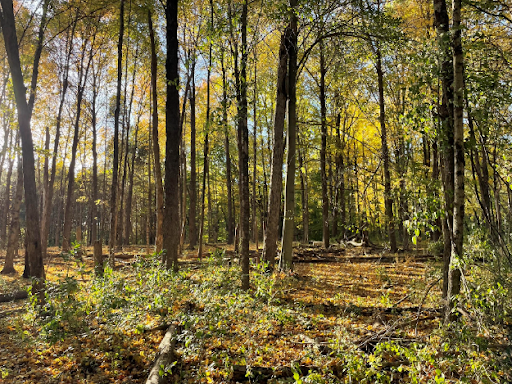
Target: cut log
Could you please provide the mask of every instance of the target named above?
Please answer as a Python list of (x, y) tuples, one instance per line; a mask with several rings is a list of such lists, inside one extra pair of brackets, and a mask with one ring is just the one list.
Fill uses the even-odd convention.
[(17, 291), (12, 293), (0, 294), (0, 303), (2, 302), (6, 302), (20, 300), (28, 298), (28, 292), (24, 290), (20, 290), (22, 291)]
[(170, 369), (176, 360), (175, 350), (177, 338), (176, 336), (177, 332), (177, 325), (171, 325), (168, 329), (164, 337), (159, 346), (158, 351), (148, 377), (146, 384), (162, 384), (170, 382)]

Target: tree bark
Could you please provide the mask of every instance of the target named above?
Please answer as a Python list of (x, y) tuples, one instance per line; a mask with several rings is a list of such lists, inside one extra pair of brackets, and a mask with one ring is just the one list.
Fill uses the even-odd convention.
[(320, 98), (321, 120), (321, 143), (320, 158), (322, 187), (322, 233), (323, 247), (327, 249), (329, 246), (330, 231), (329, 226), (329, 200), (327, 188), (326, 158), (327, 144), (327, 132), (326, 109), (326, 99), (325, 78), (327, 70), (325, 65), (324, 48), (323, 40), (321, 40), (320, 45)]
[(437, 32), (438, 47), (440, 54), (441, 75), (442, 89), (442, 102), (439, 108), (439, 117), (441, 124), (440, 135), (440, 139), (442, 158), (443, 187), (444, 197), (444, 206), (445, 216), (442, 221), (443, 239), (444, 244), (443, 253), (443, 297), (446, 298), (448, 289), (448, 275), (451, 253), (454, 194), (454, 151), (453, 118), (454, 109), (453, 102), (454, 98), (453, 89), (453, 59), (450, 45), (449, 26), (449, 21), (446, 4), (445, 0), (434, 0), (434, 22)]
[(23, 194), (23, 172), (21, 159), (20, 157), (18, 164), (16, 190), (15, 196), (11, 208), (11, 219), (9, 227), (8, 241), (7, 245), (5, 263), (1, 274), (8, 274), (15, 273), (14, 264), (14, 257), (18, 249), (20, 230), (20, 210)]
[(76, 113), (74, 127), (74, 133), (71, 152), (71, 160), (68, 172), (68, 186), (66, 198), (64, 218), (62, 252), (68, 252), (71, 247), (71, 240), (70, 242), (73, 208), (73, 201), (75, 177), (75, 173), (74, 175), (79, 138), (79, 131), (83, 97), (88, 76), (88, 73), (94, 52), (91, 46), (88, 62), (85, 68), (84, 67), (85, 54), (88, 43), (86, 38), (82, 46), (82, 54), (78, 78), (78, 83)]
[(297, 59), (297, 23), (298, 23), (295, 11), (297, 4), (297, 0), (290, 0), (291, 13), (290, 20), (290, 32), (289, 67), (289, 102), (288, 121), (287, 144), (286, 171), (285, 200), (283, 227), (282, 249), (280, 261), (280, 269), (285, 270), (291, 270), (293, 266), (292, 261), (293, 253), (292, 244), (294, 236), (295, 197), (294, 199), (295, 187), (296, 149), (296, 133), (297, 129), (296, 108)]
[(191, 169), (190, 176), (190, 182), (189, 189), (190, 187), (189, 216), (189, 245), (190, 249), (193, 249), (197, 243), (197, 182), (196, 159), (196, 98), (195, 75), (195, 66), (196, 62), (194, 57), (191, 66), (191, 79), (192, 83), (191, 87), (190, 104), (190, 129), (191, 127), (190, 138), (191, 142), (190, 147), (190, 165)]
[(224, 51), (222, 51), (221, 63), (222, 69), (223, 95), (222, 110), (222, 114), (224, 133), (224, 141), (226, 161), (226, 177), (227, 199), (227, 221), (226, 219), (227, 241), (228, 244), (233, 244), (234, 238), (234, 219), (232, 199), (232, 176), (230, 150), (229, 130), (228, 121), (228, 103), (226, 70), (224, 60)]
[[(0, 0), (1, 9), (0, 14), (0, 24), (4, 38), (5, 47), (9, 64), (17, 108), (18, 116), (18, 121), (22, 146), (23, 167), (26, 211), (27, 211), (26, 220), (27, 234), (26, 232), (27, 246), (26, 250), (30, 268), (31, 275), (37, 279), (44, 279), (44, 272), (43, 257), (41, 247), (41, 239), (37, 192), (35, 178), (35, 172), (34, 149), (30, 124), (31, 116), (31, 110), (26, 98), (26, 92), (21, 67), (12, 0)], [(43, 287), (36, 281), (34, 287), (38, 290)]]
[(282, 172), (284, 152), (284, 141), (283, 137), (286, 112), (286, 105), (288, 97), (287, 84), (288, 62), (291, 38), (291, 31), (290, 26), (287, 26), (281, 37), (277, 75), (277, 88), (275, 112), (274, 123), (272, 156), (270, 194), (269, 192), (267, 217), (268, 219), (264, 237), (263, 258), (269, 265), (269, 269), (273, 271), (275, 264), (275, 259), (277, 255), (277, 246), (282, 193)]
[(109, 266), (114, 269), (115, 263), (115, 256), (117, 220), (117, 201), (118, 179), (119, 157), (119, 126), (120, 108), (121, 96), (122, 74), (123, 41), (124, 33), (124, 12), (125, 0), (120, 0), (120, 13), (119, 20), (120, 24), (118, 44), (117, 77), (116, 102), (114, 117), (114, 127), (113, 150), (113, 169), (111, 189), (110, 208), (110, 224), (109, 247)]
[(167, 33), (167, 49), (166, 72), (167, 93), (166, 108), (166, 132), (167, 136), (166, 143), (165, 176), (165, 201), (163, 225), (163, 247), (166, 251), (164, 261), (167, 268), (172, 268), (177, 272), (178, 266), (178, 249), (180, 237), (179, 202), (179, 179), (180, 153), (179, 149), (181, 132), (180, 131), (180, 112), (178, 54), (178, 38), (177, 34), (178, 26), (178, 0), (169, 0), (166, 7)]
[(379, 118), (381, 130), (381, 136), (382, 148), (381, 146), (384, 174), (384, 179), (385, 211), (391, 252), (396, 252), (397, 250), (396, 236), (393, 213), (393, 203), (391, 186), (390, 165), (390, 161), (387, 137), (387, 130), (385, 120), (385, 111), (384, 88), (382, 62), (380, 47), (377, 44), (376, 53), (376, 67), (378, 78), (380, 116)]
[(454, 122), (453, 126), (454, 144), (454, 202), (453, 225), (453, 237), (448, 279), (446, 320), (449, 320), (451, 311), (454, 304), (454, 296), (460, 293), (460, 285), (461, 273), (460, 268), (457, 264), (463, 257), (464, 202), (465, 198), (464, 183), (464, 171), (465, 167), (464, 150), (463, 104), (464, 100), (463, 59), (463, 54), (461, 38), (461, 0), (454, 0), (452, 4), (453, 30), (453, 55), (454, 77), (453, 85), (454, 95)]

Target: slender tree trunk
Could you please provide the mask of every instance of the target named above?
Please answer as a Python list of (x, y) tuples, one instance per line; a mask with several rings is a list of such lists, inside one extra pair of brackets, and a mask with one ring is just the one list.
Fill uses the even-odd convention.
[(87, 66), (84, 69), (85, 52), (87, 45), (87, 40), (83, 43), (82, 50), (82, 54), (79, 72), (78, 83), (76, 111), (76, 114), (74, 126), (74, 133), (71, 154), (71, 160), (68, 173), (68, 186), (66, 198), (64, 218), (62, 252), (69, 252), (71, 245), (70, 241), (73, 209), (73, 200), (75, 177), (75, 173), (74, 175), (79, 138), (79, 131), (83, 96), (93, 53), (92, 47), (90, 47), (90, 54)]
[(156, 247), (155, 251), (158, 253), (162, 251), (163, 243), (163, 226), (164, 204), (164, 193), (162, 179), (162, 174), (160, 164), (160, 152), (158, 128), (158, 123), (159, 119), (158, 112), (157, 75), (157, 63), (156, 46), (151, 12), (148, 10), (148, 21), (150, 33), (151, 51), (151, 84), (152, 106), (152, 128), (153, 156), (155, 160), (154, 174), (156, 185)]
[(277, 74), (277, 88), (275, 112), (273, 136), (272, 162), (271, 169), (271, 182), (269, 195), (267, 216), (268, 220), (265, 232), (263, 251), (263, 258), (269, 265), (269, 269), (273, 270), (275, 265), (275, 259), (277, 255), (277, 246), (282, 193), (282, 174), (284, 151), (284, 141), (283, 137), (286, 112), (286, 105), (288, 96), (287, 87), (288, 60), (289, 56), (291, 37), (291, 30), (289, 25), (282, 34), (279, 53), (279, 60)]
[(0, 274), (11, 274), (17, 272), (14, 268), (14, 257), (18, 249), (20, 230), (20, 211), (23, 195), (23, 171), (21, 158), (19, 158), (18, 164), (16, 190), (15, 196), (11, 208), (11, 219), (9, 227), (8, 241), (7, 246), (5, 262), (4, 267)]
[(324, 44), (322, 39), (320, 45), (320, 98), (321, 120), (321, 141), (320, 160), (322, 184), (322, 235), (323, 245), (326, 250), (329, 246), (330, 231), (329, 226), (329, 202), (327, 186), (326, 160), (327, 142), (327, 132), (326, 109), (326, 99), (325, 78), (327, 70), (325, 65), (324, 50)]
[(391, 252), (397, 252), (396, 236), (393, 213), (393, 203), (391, 187), (390, 164), (390, 160), (387, 139), (387, 129), (385, 121), (385, 111), (384, 88), (382, 62), (380, 47), (377, 45), (376, 54), (376, 66), (378, 78), (380, 117), (381, 137), (382, 145), (381, 149), (382, 153), (384, 176), (384, 181), (385, 209), (390, 247)]
[[(137, 116), (137, 121), (135, 127), (134, 146), (134, 150), (132, 151), (130, 171), (129, 180), (129, 186), (127, 195), (126, 212), (124, 235), (125, 242), (130, 245), (133, 231), (132, 225), (132, 221), (131, 217), (132, 215), (133, 193), (135, 166), (136, 150), (135, 150), (138, 146), (138, 136), (140, 120), (142, 113), (142, 105), (140, 110)], [(136, 238), (135, 243), (136, 245)]]
[(228, 123), (228, 97), (227, 95), (228, 89), (225, 64), (224, 59), (224, 50), (222, 50), (222, 56), (221, 61), (222, 71), (223, 93), (222, 114), (224, 133), (224, 142), (226, 161), (226, 178), (227, 200), (227, 221), (226, 219), (227, 241), (228, 244), (233, 244), (234, 238), (234, 219), (232, 199), (232, 176), (230, 152), (229, 128)]
[(110, 224), (109, 247), (109, 264), (112, 269), (115, 265), (116, 230), (117, 228), (117, 202), (119, 155), (119, 124), (121, 96), (122, 70), (123, 43), (124, 31), (124, 12), (125, 0), (120, 0), (120, 14), (119, 18), (120, 24), (118, 45), (117, 78), (116, 103), (114, 117), (113, 159), (113, 169), (111, 189), (110, 208)]
[[(27, 246), (26, 251), (32, 276), (39, 280), (44, 278), (44, 269), (41, 245), (40, 222), (39, 218), (38, 201), (35, 178), (35, 172), (34, 149), (30, 124), (31, 116), (31, 104), (27, 103), (25, 86), (21, 67), (12, 0), (1, 0), (0, 26), (2, 30), (11, 76), (18, 114), (18, 121), (22, 146), (23, 167), (26, 211), (26, 231)], [(36, 281), (33, 287), (37, 290), (42, 288), (41, 283)], [(34, 61), (34, 70), (35, 72), (39, 61)]]
[[(198, 258), (202, 260), (203, 244), (204, 223), (205, 217), (205, 208), (206, 186), (207, 178), (209, 171), (209, 160), (208, 156), (209, 152), (209, 141), (210, 109), (210, 86), (211, 64), (211, 44), (210, 47), (210, 64), (208, 68), (207, 75), (207, 105), (206, 112), (205, 135), (203, 153), (203, 171), (202, 180), (201, 203), (201, 207), (199, 228), (198, 249)], [(209, 228), (211, 224), (209, 221)]]
[[(8, 218), (9, 206), (11, 194), (11, 187), (14, 158), (10, 156), (7, 174), (6, 179), (6, 185), (4, 198), (2, 208), (2, 212), (5, 212), (5, 215), (2, 215), (3, 219), (1, 223), (0, 232), (0, 248), (4, 248), (7, 243), (7, 234)], [(10, 148), (12, 148), (12, 138), (10, 144)], [(17, 140), (19, 140), (19, 136)]]
[(178, 38), (177, 34), (178, 26), (178, 0), (168, 0), (166, 11), (167, 27), (167, 49), (166, 72), (167, 93), (166, 108), (166, 136), (165, 183), (165, 203), (163, 225), (163, 247), (165, 250), (165, 264), (167, 268), (172, 268), (177, 272), (178, 266), (178, 249), (180, 238), (179, 201), (179, 179), (180, 153), (179, 149), (181, 133), (180, 128), (179, 70), (178, 67)]
[(309, 207), (308, 190), (307, 169), (307, 165), (304, 156), (304, 152), (300, 140), (300, 135), (297, 134), (298, 153), (299, 161), (299, 169), (301, 180), (302, 211), (303, 235), (303, 243), (309, 243)]
[(290, 20), (290, 28), (291, 32), (290, 37), (289, 62), (289, 100), (287, 146), (286, 171), (285, 196), (285, 202), (283, 226), (283, 232), (282, 249), (280, 263), (280, 269), (285, 270), (291, 270), (293, 266), (292, 260), (293, 254), (292, 244), (294, 235), (295, 223), (294, 225), (295, 207), (295, 179), (296, 157), (296, 135), (297, 129), (296, 106), (297, 60), (297, 52), (298, 48), (297, 43), (297, 17), (295, 10), (297, 4), (297, 0), (290, 0), (291, 13)]
[(247, 121), (248, 117), (247, 88), (247, 61), (248, 57), (247, 42), (247, 27), (248, 5), (247, 0), (244, 0), (242, 6), (242, 12), (240, 21), (241, 25), (241, 39), (242, 37), (240, 69), (237, 68), (238, 52), (236, 53), (235, 62), (235, 74), (237, 86), (237, 98), (238, 110), (237, 117), (238, 133), (239, 167), (239, 188), (240, 210), (240, 255), (242, 270), (242, 289), (245, 290), (249, 289), (249, 250), (250, 228), (250, 215), (249, 172), (248, 165), (249, 157), (248, 126)]
[(453, 119), (454, 109), (453, 102), (454, 98), (453, 81), (453, 59), (450, 45), (449, 26), (449, 21), (446, 4), (445, 0), (434, 0), (434, 23), (436, 27), (438, 37), (437, 37), (440, 56), (442, 91), (442, 102), (439, 108), (439, 117), (441, 125), (440, 134), (440, 140), (442, 156), (443, 187), (444, 193), (444, 205), (445, 217), (442, 222), (444, 248), (443, 251), (443, 297), (446, 298), (448, 290), (448, 275), (451, 253), (454, 194), (454, 150)]
[(194, 57), (191, 66), (191, 80), (192, 82), (190, 100), (190, 129), (191, 127), (190, 138), (191, 142), (190, 147), (190, 165), (191, 169), (190, 176), (190, 182), (189, 189), (190, 187), (189, 216), (189, 248), (192, 250), (197, 243), (197, 185), (196, 158), (196, 98), (195, 75), (195, 59)]
[(258, 238), (259, 236), (257, 214), (257, 198), (256, 194), (257, 174), (257, 107), (257, 61), (256, 50), (254, 50), (254, 56), (255, 61), (254, 72), (254, 89), (253, 112), (253, 164), (252, 197), (252, 222), (253, 240), (256, 246), (256, 249), (258, 253)]
[(447, 303), (446, 320), (449, 320), (454, 301), (454, 296), (460, 293), (460, 284), (461, 274), (460, 267), (457, 266), (457, 261), (463, 258), (464, 203), (465, 198), (464, 183), (464, 171), (465, 167), (464, 148), (463, 108), (464, 100), (463, 61), (463, 54), (461, 38), (461, 0), (454, 0), (452, 4), (453, 8), (453, 54), (454, 76), (453, 86), (454, 94), (454, 122), (453, 126), (454, 140), (454, 202), (453, 225), (453, 236), (451, 256), (448, 277)]

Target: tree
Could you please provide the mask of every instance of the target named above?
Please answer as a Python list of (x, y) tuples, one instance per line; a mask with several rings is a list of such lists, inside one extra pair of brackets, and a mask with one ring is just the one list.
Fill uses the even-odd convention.
[[(38, 279), (44, 279), (44, 270), (39, 221), (38, 199), (35, 178), (34, 148), (30, 123), (31, 117), (32, 96), (29, 99), (31, 103), (27, 102), (25, 85), (21, 68), (13, 5), (12, 0), (0, 0), (0, 26), (2, 30), (12, 80), (18, 115), (18, 122), (22, 146), (23, 169), (25, 196), (25, 202), (27, 211), (26, 222), (27, 229), (26, 240), (27, 246), (26, 251), (29, 264), (30, 275)], [(36, 76), (32, 82), (33, 86), (32, 92), (35, 92), (35, 85), (38, 81)], [(34, 62), (34, 70), (36, 74), (39, 62), (38, 60)], [(36, 289), (42, 288), (40, 284), (36, 282)]]
[(165, 183), (165, 199), (163, 229), (163, 247), (165, 251), (164, 263), (167, 268), (173, 268), (176, 272), (178, 268), (178, 250), (180, 235), (179, 204), (179, 178), (180, 156), (179, 146), (181, 141), (180, 120), (178, 56), (178, 0), (169, 0), (166, 7), (166, 18), (167, 24), (166, 28), (167, 44), (166, 75), (167, 86), (166, 115), (166, 136)]
[(292, 260), (293, 254), (292, 246), (294, 234), (295, 198), (294, 199), (295, 187), (296, 147), (297, 113), (297, 98), (296, 94), (297, 72), (297, 52), (298, 48), (297, 41), (297, 26), (298, 22), (296, 13), (297, 0), (290, 0), (290, 39), (289, 62), (288, 79), (289, 77), (289, 99), (288, 120), (286, 169), (285, 202), (283, 228), (282, 250), (280, 261), (280, 268), (284, 270), (291, 270), (293, 266)]

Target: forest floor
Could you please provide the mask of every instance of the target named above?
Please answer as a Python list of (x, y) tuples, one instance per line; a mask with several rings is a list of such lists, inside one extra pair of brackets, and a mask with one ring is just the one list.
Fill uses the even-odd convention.
[[(440, 282), (440, 262), (422, 250), (393, 254), (374, 248), (335, 248), (327, 250), (302, 246), (295, 250), (294, 272), (269, 275), (254, 263), (251, 272), (251, 288), (249, 292), (240, 291), (240, 273), (231, 247), (217, 245), (207, 247), (202, 261), (197, 260), (195, 251), (186, 251), (177, 274), (161, 270), (157, 256), (147, 256), (143, 247), (129, 247), (120, 254), (115, 272), (107, 269), (102, 279), (93, 278), (91, 248), (81, 260), (72, 255), (60, 256), (57, 249), (52, 249), (46, 264), (47, 284), (47, 304), (42, 309), (26, 299), (0, 303), (0, 383), (144, 383), (165, 330), (172, 324), (177, 325), (176, 362), (162, 370), (172, 382), (183, 383), (287, 382), (298, 383), (415, 382), (419, 383), (468, 382), (512, 382), (511, 367), (510, 343), (510, 324), (474, 332), (469, 323), (451, 332), (442, 326)], [(0, 294), (11, 293), (28, 287), (30, 282), (21, 278), (23, 259), (17, 257), (15, 266), (19, 274), (15, 276), (0, 276)], [(257, 253), (253, 245), (253, 262)], [(5, 255), (0, 254), (0, 266)]]

